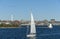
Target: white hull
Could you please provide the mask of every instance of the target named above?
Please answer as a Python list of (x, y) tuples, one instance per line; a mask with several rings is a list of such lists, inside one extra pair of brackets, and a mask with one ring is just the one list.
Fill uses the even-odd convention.
[(37, 35), (35, 34), (28, 34), (27, 37), (35, 37)]

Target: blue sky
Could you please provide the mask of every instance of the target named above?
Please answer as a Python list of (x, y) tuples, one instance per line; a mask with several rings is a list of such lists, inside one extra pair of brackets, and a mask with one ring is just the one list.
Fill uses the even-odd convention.
[(34, 16), (35, 20), (42, 20), (47, 19), (48, 20), (53, 19), (60, 20), (60, 0), (0, 0), (0, 19), (5, 20), (10, 20), (10, 15), (14, 14), (12, 15), (14, 15), (14, 19), (17, 20), (22, 20), (20, 19), (25, 20), (29, 20), (30, 19), (30, 15), (31, 9)]

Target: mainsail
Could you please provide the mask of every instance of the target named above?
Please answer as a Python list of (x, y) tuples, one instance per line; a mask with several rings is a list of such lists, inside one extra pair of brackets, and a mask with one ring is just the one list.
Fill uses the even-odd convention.
[(32, 12), (31, 15), (31, 22), (30, 33), (36, 33), (35, 23), (34, 20)]
[(33, 37), (33, 39), (36, 35), (36, 31), (35, 24), (32, 13), (31, 14), (31, 21), (30, 32), (27, 36), (28, 37)]

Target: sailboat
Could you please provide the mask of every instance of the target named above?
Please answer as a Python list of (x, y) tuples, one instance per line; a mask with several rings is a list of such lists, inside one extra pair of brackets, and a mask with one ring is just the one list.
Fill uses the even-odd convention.
[(48, 28), (53, 28), (52, 24), (49, 24)]
[(34, 20), (33, 15), (31, 12), (31, 21), (30, 32), (27, 36), (28, 37), (35, 37), (36, 35), (36, 29)]

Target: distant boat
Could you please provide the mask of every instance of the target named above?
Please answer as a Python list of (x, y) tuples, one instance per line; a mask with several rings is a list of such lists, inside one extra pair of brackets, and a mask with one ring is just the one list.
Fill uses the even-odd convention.
[(35, 37), (36, 35), (36, 29), (35, 24), (32, 13), (31, 14), (31, 23), (30, 30), (30, 34), (27, 35), (27, 37)]
[(49, 24), (48, 28), (53, 28), (52, 24)]

